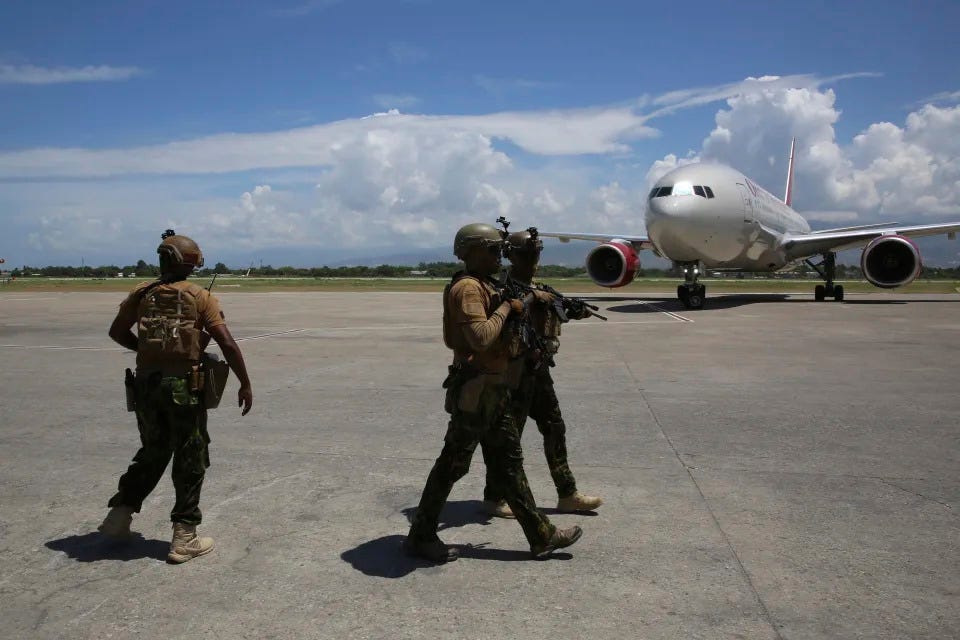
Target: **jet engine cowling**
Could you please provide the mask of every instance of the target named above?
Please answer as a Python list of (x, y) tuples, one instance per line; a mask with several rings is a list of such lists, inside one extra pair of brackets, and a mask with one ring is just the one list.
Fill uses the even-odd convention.
[(586, 266), (589, 277), (598, 285), (613, 288), (625, 286), (633, 280), (640, 266), (639, 256), (630, 243), (614, 240), (598, 246), (591, 250), (586, 259)]
[(922, 266), (921, 256), (918, 247), (908, 238), (897, 234), (877, 237), (869, 243), (863, 251), (861, 259), (861, 268), (865, 278), (872, 284), (881, 288), (895, 288), (909, 284), (918, 277)]

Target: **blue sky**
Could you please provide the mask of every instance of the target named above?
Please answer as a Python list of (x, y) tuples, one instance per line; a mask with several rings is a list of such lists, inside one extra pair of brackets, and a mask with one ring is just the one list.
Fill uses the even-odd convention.
[[(527, 2), (296, 0), (285, 2), (13, 2), (0, 4), (0, 221), (6, 229), (0, 252), (15, 263), (77, 262), (77, 241), (85, 243), (86, 261), (148, 257), (159, 231), (174, 222), (230, 262), (260, 253), (276, 264), (288, 254), (318, 264), (347, 253), (445, 245), (460, 220), (505, 211), (519, 220), (527, 214), (542, 227), (577, 224), (580, 230), (637, 229), (646, 185), (653, 174), (685, 156), (727, 161), (778, 191), (788, 137), (804, 133), (811, 161), (807, 174), (798, 167), (797, 204), (832, 219), (960, 219), (957, 147), (943, 141), (957, 135), (960, 45), (955, 35), (960, 9), (956, 2), (737, 3)], [(759, 102), (739, 99), (744, 80), (769, 76), (788, 79), (763, 91)], [(877, 163), (888, 157), (915, 179), (904, 188)], [(722, 144), (716, 133), (724, 110), (733, 139)], [(414, 119), (361, 119), (393, 108)], [(908, 187), (927, 180), (937, 202)], [(830, 167), (816, 150), (833, 139)], [(214, 134), (263, 134), (226, 143)], [(858, 148), (853, 139), (874, 126)], [(668, 113), (649, 117), (666, 104)]]

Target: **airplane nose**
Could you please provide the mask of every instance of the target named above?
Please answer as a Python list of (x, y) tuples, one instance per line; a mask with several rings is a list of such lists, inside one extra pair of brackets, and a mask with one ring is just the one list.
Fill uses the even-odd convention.
[(667, 197), (649, 199), (646, 220), (647, 233), (655, 245), (675, 260), (698, 260), (694, 245), (698, 245), (708, 223), (709, 214), (702, 205), (701, 199), (694, 196), (684, 197)]

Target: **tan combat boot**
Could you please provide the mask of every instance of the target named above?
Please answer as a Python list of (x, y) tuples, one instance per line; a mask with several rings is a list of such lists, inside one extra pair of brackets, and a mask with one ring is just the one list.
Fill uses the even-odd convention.
[(595, 496), (587, 496), (577, 491), (570, 496), (558, 498), (557, 510), (565, 513), (569, 513), (594, 510), (603, 504), (603, 499)]
[(104, 520), (99, 526), (97, 530), (105, 535), (116, 538), (127, 538), (131, 536), (131, 531), (132, 515), (134, 511), (131, 507), (125, 506), (118, 506), (111, 508)]
[(483, 506), (486, 513), (495, 517), (510, 519), (516, 518), (506, 500), (502, 499), (498, 501), (488, 500), (483, 500)]
[(214, 542), (212, 538), (198, 536), (196, 532), (196, 525), (189, 525), (181, 523), (173, 523), (173, 537), (168, 555), (168, 561), (175, 563), (182, 563), (199, 556), (209, 553), (214, 548)]
[(535, 559), (545, 559), (554, 551), (558, 549), (570, 546), (579, 540), (582, 535), (582, 529), (577, 525), (563, 529), (556, 529), (552, 536), (546, 543), (532, 546), (531, 551)]

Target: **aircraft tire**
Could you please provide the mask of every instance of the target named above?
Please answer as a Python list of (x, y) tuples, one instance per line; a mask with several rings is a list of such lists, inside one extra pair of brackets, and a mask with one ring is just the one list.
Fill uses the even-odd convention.
[(844, 300), (844, 289), (842, 285), (838, 285), (834, 287), (834, 299), (839, 302)]
[(815, 301), (825, 301), (825, 289), (824, 285), (817, 285), (815, 288)]
[(698, 288), (695, 292), (690, 293), (687, 297), (685, 304), (688, 309), (702, 309), (704, 305), (704, 297)]

